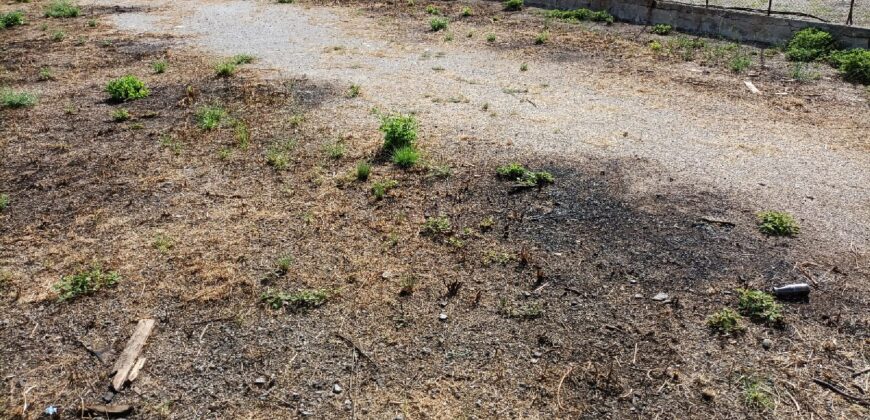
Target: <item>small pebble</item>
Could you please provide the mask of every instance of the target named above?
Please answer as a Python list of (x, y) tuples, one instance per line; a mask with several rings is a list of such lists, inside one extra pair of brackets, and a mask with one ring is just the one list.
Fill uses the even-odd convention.
[(661, 292), (660, 292), (653, 297), (652, 300), (659, 301), (664, 301), (669, 299), (669, 295), (667, 293)]
[(446, 321), (448, 319), (448, 315), (447, 314), (442, 312), (442, 313), (439, 314), (438, 319), (442, 321)]
[(772, 346), (772, 340), (766, 338), (761, 342), (762, 346), (765, 350), (769, 350)]
[(343, 390), (343, 389), (338, 383), (334, 384), (332, 391), (337, 394), (340, 394)]

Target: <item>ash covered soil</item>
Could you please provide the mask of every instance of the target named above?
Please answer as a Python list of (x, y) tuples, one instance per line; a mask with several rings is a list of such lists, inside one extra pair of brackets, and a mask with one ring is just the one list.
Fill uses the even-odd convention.
[[(490, 83), (436, 84), (427, 92), (411, 82), (443, 83), (441, 65), (456, 79), (465, 79), (459, 48), (426, 31), (425, 5), (375, 3), (278, 5), (255, 2), (257, 8), (286, 7), (344, 26), (380, 21), (359, 30), (371, 35), (402, 20), (408, 27), (383, 32), (382, 42), (417, 46), (395, 57), (396, 67), (376, 68), (385, 53), (374, 43), (366, 58), (338, 69), (333, 56), (366, 49), (365, 38), (296, 40), (296, 59), (285, 62), (256, 43), (217, 45), (185, 18), (190, 2), (85, 6), (81, 17), (60, 20), (41, 17), (45, 1), (0, 6), (0, 11), (26, 10), (28, 25), (3, 29), (0, 85), (39, 94), (35, 107), (0, 110), (0, 191), (10, 198), (0, 217), (0, 378), (0, 417), (35, 418), (52, 405), (66, 417), (78, 417), (81, 405), (103, 403), (113, 365), (141, 317), (158, 322), (144, 349), (144, 372), (112, 399), (134, 407), (133, 418), (867, 418), (870, 384), (866, 197), (866, 104), (860, 89), (828, 76), (813, 84), (796, 86), (780, 77), (783, 64), (759, 71), (759, 84), (791, 94), (755, 99), (733, 89), (738, 78), (712, 65), (699, 74), (682, 61), (649, 57), (630, 37), (639, 27), (558, 26), (547, 49), (532, 49), (528, 39), (509, 34), (536, 34), (543, 20), (529, 11), (511, 15), (492, 3), (435, 2), (452, 17), (465, 5), (475, 8), (469, 27), (483, 46), (484, 33), (497, 33), (496, 44), (479, 49), (502, 65), (578, 66), (595, 83), (618, 90), (618, 101), (585, 108), (601, 91), (589, 89), (582, 104), (562, 113), (563, 122), (536, 113), (561, 94), (534, 96), (533, 84)], [(719, 101), (715, 109), (752, 109), (758, 120), (737, 129), (747, 133), (767, 122), (776, 128), (775, 147), (795, 146), (786, 153), (771, 153), (767, 142), (729, 166), (704, 167), (705, 155), (676, 161), (679, 151), (657, 152), (667, 131), (645, 117), (693, 97)], [(737, 309), (738, 289), (759, 289), (805, 281), (813, 288), (808, 302), (783, 302), (784, 323), (774, 326), (743, 319), (744, 332), (724, 336), (711, 331), (705, 320), (721, 308)], [(424, 163), (403, 171), (381, 156), (380, 113), (417, 111)], [(118, 284), (65, 302), (52, 287), (63, 277), (96, 265), (120, 274)], [(568, 129), (579, 122), (628, 104), (627, 90), (642, 98), (625, 113), (638, 116), (635, 128), (595, 139)], [(796, 214), (804, 230), (794, 238), (769, 237), (758, 232), (755, 213), (779, 204)], [(837, 167), (825, 172), (803, 168), (799, 185), (774, 177), (775, 193), (761, 193), (747, 187), (766, 164), (784, 172), (814, 159)], [(522, 190), (496, 176), (496, 167), (516, 161), (554, 175), (554, 184)], [(152, 90), (147, 98), (123, 103), (108, 102), (104, 84), (127, 73), (139, 76)], [(330, 296), (317, 307), (275, 309), (260, 299), (265, 293), (323, 290)], [(241, 52), (258, 57), (229, 77), (215, 77), (214, 64)], [(211, 131), (199, 127), (197, 116), (207, 106), (225, 110), (224, 123)], [(149, 34), (128, 32), (144, 16), (156, 16)], [(353, 177), (359, 161), (373, 162), (368, 181)], [(595, 147), (556, 146), (573, 134)], [(396, 181), (381, 200), (372, 195), (374, 184)], [(725, 138), (715, 137), (704, 146), (726, 155)], [(445, 217), (450, 225), (433, 233), (424, 224)], [(820, 140), (818, 125), (845, 127)], [(114, 122), (111, 112), (124, 108), (132, 119)], [(715, 180), (732, 170), (741, 181)], [(624, 150), (614, 145), (623, 137), (635, 145)], [(167, 62), (164, 74), (152, 70), (155, 61)], [(348, 94), (352, 82), (361, 85), (360, 96)], [(809, 201), (804, 190), (827, 191)], [(815, 379), (837, 386), (841, 394), (819, 385)], [(652, 145), (633, 137), (649, 131)], [(276, 152), (288, 163), (276, 168)]]

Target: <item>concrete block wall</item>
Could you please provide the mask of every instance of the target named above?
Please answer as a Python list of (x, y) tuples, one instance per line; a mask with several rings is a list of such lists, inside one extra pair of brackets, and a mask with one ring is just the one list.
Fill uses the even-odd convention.
[(556, 9), (565, 9), (588, 8), (594, 10), (606, 10), (619, 20), (641, 24), (656, 24), (663, 23), (672, 25), (676, 30), (715, 37), (721, 37), (741, 42), (751, 42), (771, 45), (787, 42), (795, 32), (808, 27), (814, 27), (831, 33), (846, 48), (870, 48), (870, 29), (766, 15), (741, 11), (712, 8), (655, 0), (526, 0), (525, 4), (531, 6)]

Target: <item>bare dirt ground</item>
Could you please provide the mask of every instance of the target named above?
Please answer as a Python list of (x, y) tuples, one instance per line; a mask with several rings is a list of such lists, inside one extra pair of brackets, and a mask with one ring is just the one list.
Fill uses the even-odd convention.
[[(869, 386), (868, 243), (870, 189), (867, 91), (822, 68), (820, 81), (792, 82), (780, 54), (738, 76), (708, 56), (684, 60), (649, 52), (647, 44), (658, 37), (630, 25), (599, 26), (546, 22), (533, 10), (507, 14), (495, 3), (435, 2), (451, 19), (448, 32), (429, 33), (425, 6), (402, 3), (282, 4), (234, 1), (88, 2), (82, 17), (60, 20), (41, 17), (42, 2), (2, 5), (1, 11), (26, 9), (29, 25), (3, 30), (1, 85), (39, 93), (36, 107), (0, 110), (1, 189), (11, 200), (0, 216), (2, 294), (0, 375), (4, 381), (0, 416), (34, 418), (50, 405), (75, 418), (81, 405), (100, 402), (109, 381), (109, 369), (140, 317), (157, 318), (157, 329), (145, 347), (145, 373), (113, 400), (134, 405), (137, 418), (866, 418)], [(785, 326), (772, 327), (745, 321), (746, 332), (731, 336), (712, 335), (704, 320), (717, 309), (736, 306), (736, 288), (763, 288), (797, 280), (813, 284), (809, 302), (785, 304)], [(377, 158), (381, 140), (376, 111), (416, 112), (426, 164), (407, 172)], [(51, 284), (95, 262), (123, 276), (117, 286), (61, 303)], [(512, 160), (554, 173), (555, 185), (519, 192), (494, 176), (495, 167)], [(264, 291), (333, 290), (325, 305), (301, 311), (273, 310), (259, 300)], [(765, 238), (755, 227), (755, 212), (773, 207), (794, 213), (804, 229), (796, 238)], [(250, 128), (250, 145), (243, 149), (232, 126), (204, 132), (195, 123), (197, 109), (218, 104)], [(108, 80), (126, 74), (140, 75), (153, 91), (148, 98), (123, 104), (110, 103), (102, 89)], [(214, 77), (213, 63), (240, 52), (258, 60), (229, 79)], [(265, 163), (268, 151), (289, 144), (290, 167), (279, 171)], [(449, 216), (451, 231), (435, 236), (420, 233), (425, 219)], [(356, 181), (349, 175), (361, 159), (375, 162), (370, 181)], [(372, 183), (392, 179), (399, 183), (382, 201), (371, 197)], [(758, 406), (747, 397), (754, 382), (770, 404)], [(852, 400), (816, 385), (815, 378), (838, 385)], [(132, 121), (113, 122), (110, 111), (129, 108)], [(286, 273), (277, 272), (275, 260), (288, 255), (292, 261)], [(542, 46), (532, 42), (546, 24), (551, 38)], [(764, 93), (752, 96), (742, 84), (751, 78)], [(167, 73), (153, 74), (150, 64), (166, 59)], [(347, 97), (351, 83), (361, 86), (361, 96)], [(473, 17), (459, 18), (462, 6), (473, 6)], [(670, 296), (664, 303), (651, 298), (662, 291)], [(37, 77), (48, 66), (54, 77)]]

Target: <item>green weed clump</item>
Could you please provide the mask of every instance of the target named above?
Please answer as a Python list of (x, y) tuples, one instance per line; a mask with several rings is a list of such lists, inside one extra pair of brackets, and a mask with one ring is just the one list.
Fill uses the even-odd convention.
[(466, 6), (461, 9), (461, 13), (460, 13), (462, 17), (469, 17), (473, 15), (472, 9), (471, 8)]
[(150, 92), (144, 82), (132, 75), (127, 75), (111, 81), (107, 85), (105, 89), (110, 96), (112, 100), (119, 101), (127, 101), (139, 99), (149, 96)]
[(247, 54), (238, 54), (234, 56), (233, 56), (230, 61), (231, 62), (236, 65), (250, 64), (251, 63), (255, 60), (255, 57), (251, 55)]
[(221, 126), (224, 120), (228, 118), (227, 112), (221, 106), (207, 106), (197, 109), (195, 116), (199, 127), (204, 130), (212, 130)]
[(131, 115), (127, 109), (118, 109), (112, 112), (111, 115), (113, 121), (120, 122), (126, 121), (130, 119), (131, 119)]
[(371, 164), (368, 162), (359, 162), (356, 167), (355, 175), (357, 180), (361, 181), (365, 181), (369, 178), (371, 171)]
[(262, 301), (266, 303), (274, 309), (280, 309), (285, 308), (292, 311), (299, 311), (318, 307), (324, 304), (336, 294), (332, 290), (322, 289), (303, 289), (292, 293), (288, 293), (269, 290), (262, 295)]
[(417, 138), (417, 134), (418, 124), (413, 115), (405, 115), (397, 114), (383, 117), (380, 128), (380, 130), (384, 135), (383, 149), (390, 152), (397, 149), (410, 146), (414, 146)]
[(813, 61), (825, 57), (836, 49), (836, 43), (833, 37), (830, 33), (814, 28), (805, 28), (795, 33), (795, 34), (788, 44), (786, 54), (788, 59), (794, 61)]
[(772, 409), (775, 406), (770, 393), (762, 384), (760, 380), (754, 379), (745, 379), (743, 384), (744, 390), (744, 399), (747, 405), (755, 409), (764, 411)]
[(8, 207), (10, 203), (10, 199), (8, 194), (2, 193), (4, 194), (0, 194), (0, 212), (1, 212), (7, 208), (9, 208)]
[(266, 150), (266, 160), (268, 164), (277, 170), (283, 170), (287, 168), (291, 162), (291, 153), (297, 144), (292, 140), (286, 140), (288, 141), (274, 143)]
[(870, 84), (870, 50), (864, 49), (850, 49), (852, 50), (840, 51), (832, 53), (830, 57), (830, 61), (833, 66), (837, 68), (845, 80), (856, 83), (866, 84)]
[(23, 11), (14, 11), (4, 14), (0, 14), (0, 29), (7, 28), (15, 26), (23, 25), (25, 22), (25, 15)]
[(235, 63), (231, 62), (225, 62), (215, 65), (215, 72), (216, 76), (221, 77), (229, 77), (235, 74), (237, 67)]
[(440, 9), (439, 9), (433, 5), (427, 5), (426, 9), (425, 10), (427, 14), (434, 15), (441, 15), (441, 13)]
[(741, 313), (749, 317), (754, 321), (761, 322), (774, 325), (782, 323), (782, 306), (776, 302), (773, 296), (767, 293), (757, 290), (738, 289), (739, 294), (740, 292), (738, 307)]
[(518, 305), (509, 303), (506, 298), (501, 298), (499, 302), (499, 313), (506, 317), (523, 320), (528, 320), (540, 318), (544, 314), (544, 310), (541, 304), (536, 302), (531, 302), (524, 305)]
[(154, 62), (153, 62), (151, 66), (154, 73), (157, 74), (161, 74), (165, 73), (168, 63), (164, 60), (159, 60)]
[(417, 164), (420, 157), (419, 152), (412, 146), (406, 146), (395, 150), (392, 155), (392, 159), (393, 163), (400, 167), (405, 168), (409, 168)]
[(37, 103), (37, 96), (27, 92), (14, 91), (10, 89), (0, 90), (0, 105), (4, 108), (21, 108), (33, 106)]
[(386, 180), (372, 183), (372, 194), (377, 200), (381, 200), (387, 194), (389, 190), (394, 188), (398, 186), (398, 182), (394, 180)]
[(509, 11), (518, 11), (522, 9), (524, 4), (524, 0), (506, 0), (503, 4), (504, 6), (504, 10)]
[(431, 31), (436, 32), (441, 30), (445, 30), (448, 26), (448, 23), (447, 19), (443, 18), (434, 18), (429, 21)]
[(45, 10), (45, 16), (53, 18), (70, 18), (79, 16), (81, 12), (80, 8), (69, 0), (53, 0)]
[(746, 54), (736, 54), (729, 60), (728, 65), (731, 71), (735, 73), (741, 73), (748, 68), (751, 64), (751, 60)]
[(549, 39), (549, 31), (545, 30), (544, 30), (535, 37), (534, 43), (537, 45), (542, 45), (546, 43)]
[(422, 227), (422, 233), (430, 235), (438, 235), (450, 233), (452, 226), (449, 218), (446, 216), (440, 215), (442, 216), (431, 217), (427, 218)]
[(763, 233), (772, 236), (792, 236), (798, 234), (800, 229), (797, 223), (791, 215), (785, 212), (773, 211), (767, 211), (759, 214), (759, 230)]
[(103, 288), (114, 285), (119, 282), (121, 278), (117, 272), (104, 272), (100, 266), (94, 265), (91, 269), (72, 275), (62, 277), (60, 281), (53, 286), (54, 289), (58, 294), (61, 301), (71, 300), (79, 296), (93, 293)]
[(660, 35), (669, 35), (673, 28), (671, 25), (667, 24), (657, 24), (653, 26), (652, 25), (651, 31), (652, 33)]
[(498, 176), (502, 178), (512, 180), (517, 182), (517, 186), (524, 187), (532, 187), (536, 186), (540, 187), (554, 182), (553, 175), (545, 171), (535, 172), (529, 170), (519, 163), (512, 163), (501, 166), (496, 169)]
[(708, 317), (707, 324), (713, 331), (722, 334), (729, 334), (741, 331), (743, 328), (740, 322), (741, 317), (738, 313), (729, 308), (725, 308), (718, 311)]
[(605, 11), (595, 11), (583, 8), (572, 10), (552, 10), (547, 12), (545, 16), (552, 18), (573, 21), (585, 21), (602, 22), (609, 25), (615, 21), (614, 17)]

